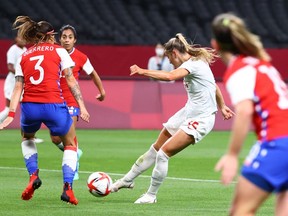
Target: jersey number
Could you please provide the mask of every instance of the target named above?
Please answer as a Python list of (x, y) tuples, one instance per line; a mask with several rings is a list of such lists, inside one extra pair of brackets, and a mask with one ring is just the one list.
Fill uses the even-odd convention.
[(43, 81), (44, 75), (44, 71), (43, 67), (40, 66), (42, 62), (44, 59), (44, 55), (38, 55), (40, 56), (35, 56), (30, 58), (29, 60), (31, 61), (35, 61), (35, 60), (37, 61), (34, 67), (34, 69), (39, 71), (40, 75), (38, 79), (36, 81), (32, 75), (30, 78), (30, 80), (32, 84), (37, 85)]
[(278, 94), (279, 98), (277, 104), (280, 109), (288, 109), (288, 92), (287, 87), (284, 81), (282, 81), (278, 72), (274, 67), (268, 67), (263, 65), (259, 67), (259, 72), (266, 74), (272, 82), (273, 83), (275, 92)]

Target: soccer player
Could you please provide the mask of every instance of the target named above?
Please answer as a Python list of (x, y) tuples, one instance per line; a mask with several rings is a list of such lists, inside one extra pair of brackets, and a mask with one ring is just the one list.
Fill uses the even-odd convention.
[(275, 215), (288, 215), (288, 129), (287, 125), (288, 119), (288, 93), (287, 86), (281, 78), (280, 74), (270, 62), (270, 57), (264, 49), (260, 38), (256, 35), (250, 32), (241, 18), (229, 13), (225, 13), (215, 17), (212, 23), (212, 29), (214, 37), (211, 41), (212, 46), (218, 51), (227, 67), (224, 77), (225, 86), (229, 94), (236, 113), (232, 128), (231, 134), (227, 151), (218, 162), (215, 167), (216, 171), (221, 171), (221, 180), (224, 185), (228, 185), (235, 178), (238, 168), (238, 157), (246, 136), (250, 128), (250, 124), (252, 121), (257, 138), (257, 141), (246, 158), (242, 167), (241, 175), (238, 179), (233, 200), (230, 211), (230, 215), (255, 215), (257, 210), (266, 199), (274, 192), (276, 193), (276, 200)]
[(21, 131), (23, 139), (21, 145), (26, 167), (30, 175), (30, 179), (28, 184), (22, 195), (22, 200), (30, 200), (34, 193), (34, 191), (40, 187), (42, 182), (39, 177), (38, 156), (36, 145), (34, 139), (35, 134), (39, 130), (42, 123), (46, 125), (53, 136), (60, 136), (64, 145), (64, 149), (62, 165), (63, 179), (64, 185), (61, 200), (72, 204), (77, 205), (78, 201), (74, 195), (72, 188), (73, 178), (75, 173), (77, 160), (77, 145), (75, 129), (72, 118), (70, 116), (65, 102), (61, 94), (60, 83), (60, 75), (65, 76), (68, 85), (80, 108), (80, 115), (83, 120), (88, 122), (90, 117), (85, 107), (78, 83), (74, 77), (71, 69), (74, 65), (74, 63), (65, 49), (55, 44), (54, 30), (51, 24), (45, 21), (36, 22), (32, 20), (27, 16), (18, 16), (13, 24), (13, 28), (18, 29), (18, 35), (28, 43), (34, 44), (19, 58), (16, 67), (15, 77), (16, 81), (15, 86), (11, 100), (8, 117), (0, 125), (0, 130), (6, 127), (12, 122), (23, 90), (24, 90), (23, 98), (21, 102)]
[[(78, 81), (80, 72), (83, 71), (92, 79), (95, 85), (99, 91), (99, 93), (96, 97), (98, 101), (103, 101), (105, 97), (105, 91), (102, 83), (100, 78), (95, 70), (91, 64), (89, 58), (83, 53), (74, 47), (77, 39), (77, 33), (74, 27), (70, 25), (64, 25), (59, 32), (59, 39), (61, 44), (67, 51), (75, 64), (73, 68), (73, 75)], [(76, 122), (78, 121), (80, 112), (78, 104), (70, 90), (68, 86), (64, 75), (60, 79), (60, 83), (64, 99), (66, 102), (75, 127), (76, 129)], [(51, 136), (52, 141), (60, 150), (64, 151), (64, 146), (59, 136)], [(78, 148), (77, 153), (78, 159), (76, 173), (75, 171), (74, 181), (79, 179), (78, 169), (79, 171), (79, 160), (82, 154), (82, 150)]]
[[(0, 124), (6, 118), (9, 112), (9, 108), (11, 97), (15, 84), (15, 66), (18, 59), (27, 49), (25, 46), (26, 44), (24, 40), (17, 36), (15, 38), (15, 43), (8, 49), (7, 54), (7, 63), (8, 73), (5, 80), (4, 85), (4, 89), (5, 103), (6, 101), (5, 108), (0, 113)], [(35, 137), (35, 142), (37, 143), (41, 143), (45, 140), (38, 138)]]
[(134, 65), (130, 67), (131, 75), (138, 74), (150, 77), (159, 80), (165, 80), (169, 81), (183, 78), (185, 88), (187, 92), (188, 98), (186, 105), (175, 114), (166, 122), (156, 141), (145, 154), (139, 157), (130, 170), (125, 176), (114, 183), (111, 187), (111, 192), (116, 192), (122, 188), (134, 188), (134, 179), (150, 167), (155, 164), (152, 174), (150, 186), (147, 192), (134, 203), (138, 204), (147, 203), (155, 203), (158, 190), (167, 175), (168, 169), (168, 160), (173, 156), (187, 147), (195, 144), (202, 140), (213, 128), (218, 105), (225, 119), (231, 118), (233, 113), (225, 104), (220, 90), (217, 86), (212, 72), (208, 64), (213, 62), (215, 56), (213, 49), (198, 48), (188, 43), (183, 35), (179, 33), (175, 37), (170, 39), (165, 45), (165, 54), (176, 69), (170, 72), (155, 70), (147, 70)]

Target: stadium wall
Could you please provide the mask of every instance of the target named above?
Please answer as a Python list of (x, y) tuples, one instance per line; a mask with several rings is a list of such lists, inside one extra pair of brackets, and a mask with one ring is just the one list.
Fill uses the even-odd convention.
[[(87, 54), (96, 70), (98, 72), (102, 79), (132, 79), (129, 75), (129, 67), (133, 64), (137, 64), (141, 67), (147, 67), (148, 58), (154, 55), (154, 46), (108, 46), (86, 45), (77, 45), (77, 48)], [(272, 62), (275, 66), (280, 72), (285, 80), (288, 81), (287, 64), (286, 56), (288, 56), (288, 49), (268, 49), (269, 54), (271, 55), (273, 60)], [(9, 48), (14, 42), (11, 40), (0, 40), (0, 62), (1, 60), (0, 69), (0, 77), (4, 78), (7, 74), (6, 57), (6, 53)], [(212, 65), (213, 72), (216, 80), (221, 81), (225, 67), (222, 62), (219, 60)], [(133, 79), (143, 79), (142, 77), (138, 76), (133, 76)], [(80, 78), (84, 78), (84, 76)]]
[[(105, 100), (100, 103), (96, 98), (98, 92), (92, 81), (88, 80), (80, 80), (79, 82), (87, 108), (91, 116), (89, 124), (79, 119), (78, 128), (101, 129), (162, 129), (162, 123), (167, 121), (170, 116), (184, 106), (187, 98), (182, 82), (178, 81), (174, 83), (161, 83), (156, 81), (142, 80), (104, 80), (103, 83), (107, 94)], [(214, 130), (230, 130), (232, 121), (224, 121), (220, 113), (217, 113), (217, 118)], [(20, 116), (20, 108), (18, 108), (15, 119), (9, 128), (19, 128)], [(230, 105), (230, 101), (224, 88), (222, 83), (218, 83), (226, 100), (227, 105)], [(4, 109), (4, 96), (2, 92), (0, 99), (0, 109)], [(0, 84), (3, 88), (4, 81), (2, 78)]]

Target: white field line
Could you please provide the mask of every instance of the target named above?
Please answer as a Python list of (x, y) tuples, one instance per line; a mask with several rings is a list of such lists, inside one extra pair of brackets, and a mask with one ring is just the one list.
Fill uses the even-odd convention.
[[(220, 183), (220, 181), (219, 180), (203, 179), (196, 179), (188, 178), (170, 177), (169, 176), (165, 178), (171, 180), (183, 181), (198, 182), (216, 183)], [(0, 170), (25, 170), (26, 172), (26, 168), (12, 167), (1, 167), (0, 165)], [(41, 172), (62, 172), (62, 170), (57, 170), (45, 169), (41, 169)], [(109, 175), (114, 176), (122, 176), (125, 174), (115, 173), (108, 173)], [(94, 172), (92, 171), (79, 171), (80, 175), (81, 173), (88, 174)], [(152, 176), (145, 175), (141, 175), (139, 177), (145, 178), (149, 178)], [(233, 183), (235, 183), (234, 181)]]

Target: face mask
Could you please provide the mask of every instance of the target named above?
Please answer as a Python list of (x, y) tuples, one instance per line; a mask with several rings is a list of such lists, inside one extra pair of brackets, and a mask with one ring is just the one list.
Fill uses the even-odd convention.
[(164, 49), (162, 48), (156, 48), (155, 51), (157, 56), (163, 56), (164, 54)]

